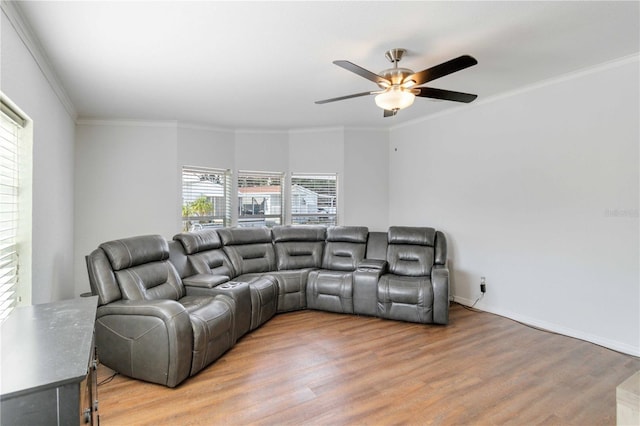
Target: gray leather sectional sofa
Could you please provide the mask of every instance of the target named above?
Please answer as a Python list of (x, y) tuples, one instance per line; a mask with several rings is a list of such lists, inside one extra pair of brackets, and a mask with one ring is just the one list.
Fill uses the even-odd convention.
[(215, 361), (244, 335), (265, 323), (277, 313), (308, 309), (371, 316), (420, 323), (448, 324), (449, 280), (446, 239), (444, 234), (431, 228), (409, 227), (392, 227), (386, 232), (369, 232), (366, 227), (281, 226), (272, 228), (226, 228), (177, 234), (170, 242), (157, 235), (138, 236), (103, 243), (86, 258), (92, 293), (99, 297), (96, 325), (96, 343), (100, 361), (112, 369), (130, 377), (174, 387)]

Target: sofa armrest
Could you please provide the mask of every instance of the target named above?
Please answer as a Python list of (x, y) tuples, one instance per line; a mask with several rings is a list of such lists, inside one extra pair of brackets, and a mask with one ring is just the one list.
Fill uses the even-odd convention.
[(385, 273), (387, 269), (388, 265), (387, 260), (373, 259), (363, 259), (359, 264), (357, 269), (360, 271), (368, 270), (369, 271), (380, 271), (381, 273)]
[(110, 315), (114, 315), (135, 316), (135, 315), (156, 317), (168, 321), (175, 317), (180, 315), (185, 309), (181, 304), (176, 301), (170, 300), (143, 300), (139, 301), (122, 300), (98, 307), (97, 314), (97, 318)]
[(387, 270), (388, 264), (386, 260), (374, 259), (363, 259), (358, 265), (358, 271), (379, 271), (384, 274)]
[(97, 351), (101, 362), (111, 368), (127, 376), (167, 386), (174, 387), (189, 376), (192, 356), (192, 330), (189, 314), (181, 304), (172, 300), (153, 300), (149, 301), (119, 301), (98, 307), (95, 327)]
[(231, 277), (224, 275), (202, 274), (198, 274), (183, 278), (182, 283), (187, 287), (207, 288), (209, 289), (218, 286), (218, 285), (229, 281)]
[(183, 279), (183, 283), (186, 291), (186, 296), (213, 296), (211, 295), (221, 294), (220, 291), (214, 291), (218, 286), (231, 280), (227, 275), (215, 275), (207, 273), (203, 273), (201, 274), (197, 274)]
[(449, 268), (445, 265), (434, 265), (431, 276), (434, 296), (433, 309), (433, 322), (439, 324), (448, 324), (449, 318)]
[(378, 282), (380, 278), (387, 270), (387, 262), (383, 260), (373, 259), (364, 259), (359, 265), (357, 270), (353, 273), (353, 299), (354, 313), (364, 315), (376, 316), (378, 307)]

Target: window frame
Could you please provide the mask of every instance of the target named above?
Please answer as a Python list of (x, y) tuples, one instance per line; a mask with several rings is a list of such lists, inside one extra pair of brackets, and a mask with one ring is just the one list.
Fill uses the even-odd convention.
[[(230, 169), (195, 166), (184, 165), (181, 169), (181, 213), (182, 231), (191, 231), (210, 228), (226, 227), (231, 226), (231, 199), (232, 173)], [(202, 197), (206, 197), (211, 204), (211, 214), (191, 214), (185, 215), (185, 208), (189, 208), (187, 203), (194, 203)], [(213, 184), (220, 185), (222, 188), (209, 188), (210, 192), (208, 196), (202, 192), (197, 196), (198, 191), (206, 191), (207, 180)], [(195, 181), (191, 182), (191, 188), (187, 188), (189, 182), (185, 180), (185, 176), (198, 177), (199, 181)], [(221, 197), (213, 195), (213, 191), (221, 191), (223, 192)], [(222, 205), (216, 203), (216, 198), (221, 198)], [(218, 178), (218, 182), (213, 181)]]
[[(265, 226), (270, 227), (285, 224), (285, 219), (284, 214), (285, 210), (284, 206), (285, 194), (284, 190), (286, 182), (286, 176), (284, 172), (238, 170), (237, 175), (237, 226), (242, 227)], [(255, 208), (259, 204), (251, 204), (251, 209), (254, 213), (248, 214), (243, 212), (243, 204), (242, 199), (248, 197), (252, 193), (244, 194), (240, 193), (242, 188), (266, 188), (260, 191), (265, 194), (262, 203), (267, 204), (267, 194), (269, 197), (268, 209), (277, 208), (280, 212), (268, 213), (255, 213)], [(260, 186), (245, 186), (241, 184), (242, 179), (268, 180), (272, 179), (277, 180), (277, 184), (269, 183), (271, 184)], [(278, 204), (271, 204), (271, 195), (276, 195), (280, 198)], [(279, 187), (278, 193), (273, 190), (270, 193), (268, 188), (274, 188)], [(255, 195), (260, 196), (256, 191)]]
[[(338, 195), (339, 181), (339, 177), (338, 173), (291, 173), (289, 184), (289, 207), (290, 221), (292, 225), (298, 225), (309, 224), (326, 226), (326, 227), (339, 225), (338, 204), (339, 200)], [(301, 186), (296, 180), (313, 180), (315, 179), (319, 180), (335, 181), (333, 188), (327, 189), (314, 186), (315, 192), (312, 188), (302, 187), (305, 189), (316, 193), (324, 198), (330, 198), (333, 200), (328, 207), (326, 204), (321, 206), (320, 202), (316, 201), (316, 209), (326, 208), (331, 210), (320, 212), (294, 212), (299, 204), (295, 198), (296, 194), (296, 187)], [(311, 220), (303, 223), (296, 221), (296, 218), (311, 218)], [(333, 193), (331, 195), (325, 194), (319, 194), (317, 191), (322, 189)]]
[(32, 162), (32, 134), (33, 124), (31, 120), (5, 96), (0, 91), (0, 119), (1, 123), (0, 164), (0, 199), (2, 207), (0, 211), (0, 323), (4, 320), (16, 306), (31, 304), (31, 268), (32, 222), (31, 178)]

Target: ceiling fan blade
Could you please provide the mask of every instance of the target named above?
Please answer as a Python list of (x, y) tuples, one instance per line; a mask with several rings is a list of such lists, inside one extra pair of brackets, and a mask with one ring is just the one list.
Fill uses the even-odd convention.
[(452, 101), (467, 103), (471, 102), (477, 98), (477, 95), (460, 92), (446, 90), (429, 87), (421, 87), (413, 89), (420, 92), (414, 94), (417, 96)]
[(418, 86), (433, 80), (464, 69), (477, 64), (478, 63), (476, 59), (468, 55), (463, 55), (443, 63), (408, 76), (403, 80), (403, 84), (410, 81), (415, 81), (414, 86)]
[(391, 86), (391, 82), (385, 78), (382, 77), (357, 65), (345, 60), (338, 60), (333, 62), (334, 64), (363, 77), (377, 84), (382, 84), (387, 86)]
[(364, 92), (333, 98), (317, 101), (314, 102), (317, 104), (322, 104), (343, 100), (358, 97), (370, 95), (376, 93), (378, 93), (378, 91), (370, 91), (368, 92)]
[(387, 117), (392, 117), (396, 115), (397, 115), (398, 110), (384, 110), (384, 114), (382, 115), (386, 118)]

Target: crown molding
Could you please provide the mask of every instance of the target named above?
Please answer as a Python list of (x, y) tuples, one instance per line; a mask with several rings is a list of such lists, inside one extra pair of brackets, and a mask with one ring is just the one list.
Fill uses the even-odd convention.
[(233, 129), (234, 134), (238, 135), (241, 134), (248, 134), (246, 135), (255, 134), (266, 134), (287, 135), (289, 130), (283, 129), (284, 130), (272, 129), (247, 129), (239, 128), (237, 129)]
[(221, 127), (212, 125), (204, 124), (189, 122), (178, 121), (177, 124), (179, 129), (199, 130), (223, 133), (234, 133), (235, 131), (234, 129)]
[(75, 107), (68, 96), (64, 87), (56, 73), (42, 46), (25, 17), (19, 6), (17, 1), (0, 0), (0, 7), (22, 41), (63, 106), (74, 121), (77, 119), (77, 112)]
[(178, 122), (174, 120), (147, 120), (125, 119), (84, 119), (76, 119), (76, 125), (99, 126), (135, 127), (148, 127), (171, 128), (178, 128), (179, 126)]
[(320, 133), (344, 132), (345, 127), (341, 126), (336, 126), (332, 127), (327, 127), (305, 128), (301, 128), (291, 129), (287, 131), (290, 134), (297, 134)]

